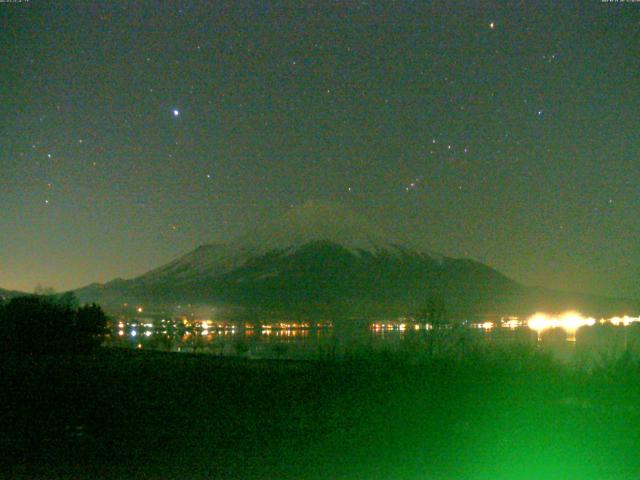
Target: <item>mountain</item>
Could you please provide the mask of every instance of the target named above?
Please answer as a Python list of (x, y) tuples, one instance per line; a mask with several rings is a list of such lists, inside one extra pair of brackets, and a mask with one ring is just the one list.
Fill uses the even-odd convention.
[(482, 313), (511, 314), (535, 308), (536, 298), (553, 299), (552, 305), (578, 308), (577, 299), (595, 308), (603, 301), (588, 296), (584, 298), (545, 294), (521, 285), (482, 263), (439, 255), (421, 246), (401, 242), (361, 217), (336, 205), (310, 202), (289, 211), (279, 219), (266, 223), (230, 242), (204, 245), (169, 263), (131, 280), (118, 279), (105, 284), (92, 284), (75, 292), (82, 301), (98, 301), (106, 306), (137, 303), (166, 306), (180, 303), (203, 304), (224, 307), (239, 307), (244, 310), (283, 316), (377, 316), (413, 314), (435, 299), (443, 299), (450, 315), (459, 318)]
[(17, 291), (13, 291), (2, 289), (0, 287), (0, 301), (12, 298), (13, 297), (19, 296), (26, 295), (25, 293)]

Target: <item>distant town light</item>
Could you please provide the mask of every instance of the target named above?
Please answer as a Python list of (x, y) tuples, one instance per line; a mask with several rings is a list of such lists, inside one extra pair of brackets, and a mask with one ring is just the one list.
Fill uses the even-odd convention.
[(622, 325), (627, 326), (632, 323), (639, 322), (640, 322), (640, 317), (630, 317), (626, 315), (622, 317), (614, 317), (610, 319), (610, 321), (613, 325), (617, 326)]
[(521, 324), (519, 320), (515, 318), (512, 318), (507, 321), (502, 323), (502, 326), (513, 330), (521, 326)]
[[(543, 313), (536, 313), (528, 319), (527, 324), (530, 329), (536, 331), (539, 337), (544, 331), (555, 328), (560, 328), (566, 331), (570, 336), (571, 341), (575, 339), (575, 332), (580, 328), (584, 326), (593, 326), (596, 322), (595, 318), (585, 317), (577, 311), (569, 311), (557, 316), (553, 316)], [(613, 323), (613, 318), (610, 322)]]

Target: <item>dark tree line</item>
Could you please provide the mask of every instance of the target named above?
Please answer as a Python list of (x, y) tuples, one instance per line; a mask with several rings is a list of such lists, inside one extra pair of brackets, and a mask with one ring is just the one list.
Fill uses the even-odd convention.
[(73, 294), (62, 295), (33, 295), (13, 298), (6, 302), (0, 302), (0, 350), (31, 355), (70, 353), (88, 353), (100, 345), (106, 332), (107, 318), (100, 306), (93, 304), (80, 306)]
[(445, 301), (443, 297), (434, 295), (428, 297), (423, 307), (416, 316), (417, 321), (429, 323), (433, 329), (438, 329), (449, 325), (449, 321)]

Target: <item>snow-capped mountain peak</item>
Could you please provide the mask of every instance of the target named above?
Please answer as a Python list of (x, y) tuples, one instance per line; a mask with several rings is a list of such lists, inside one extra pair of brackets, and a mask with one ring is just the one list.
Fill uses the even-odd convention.
[(394, 252), (399, 250), (392, 238), (378, 227), (347, 209), (331, 203), (308, 202), (291, 209), (282, 216), (274, 220), (267, 221), (253, 230), (229, 242), (203, 245), (168, 264), (144, 274), (139, 280), (149, 282), (168, 275), (174, 278), (217, 275), (240, 267), (252, 258), (258, 257), (270, 252), (293, 253), (299, 248), (313, 242), (327, 242), (339, 245), (356, 255), (363, 251), (374, 253), (382, 251)]

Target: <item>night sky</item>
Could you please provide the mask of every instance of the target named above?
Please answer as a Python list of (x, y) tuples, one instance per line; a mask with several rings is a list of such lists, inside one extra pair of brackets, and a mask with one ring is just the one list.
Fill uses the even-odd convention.
[(65, 290), (94, 282), (138, 275), (206, 242), (230, 239), (256, 223), (309, 200), (335, 201), (443, 254), (480, 259), (522, 283), (616, 295), (640, 295), (640, 3), (609, 3), (598, 0), (491, 2), (294, 1), (164, 2), (49, 2), (34, 0), (28, 3), (0, 3), (0, 287), (32, 291), (36, 283)]

